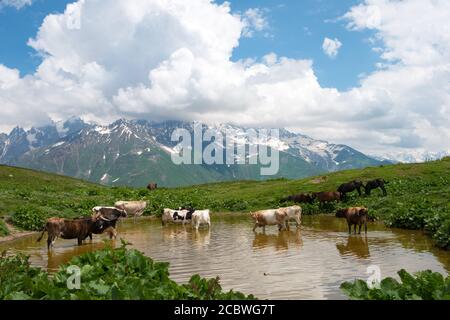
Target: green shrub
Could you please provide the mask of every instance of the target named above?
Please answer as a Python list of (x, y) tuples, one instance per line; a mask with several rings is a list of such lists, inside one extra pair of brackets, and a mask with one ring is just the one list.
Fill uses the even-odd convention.
[(248, 202), (240, 199), (228, 199), (224, 201), (223, 206), (226, 209), (232, 211), (242, 211), (248, 208)]
[(6, 225), (4, 221), (0, 219), (0, 236), (5, 236), (9, 234), (9, 230)]
[(450, 300), (450, 276), (444, 277), (439, 273), (428, 270), (415, 273), (414, 276), (403, 269), (398, 272), (401, 282), (389, 277), (382, 280), (379, 286), (369, 289), (366, 282), (362, 280), (356, 280), (353, 282), (344, 282), (340, 287), (343, 292), (352, 299), (367, 300)]
[(425, 220), (428, 216), (427, 212), (417, 210), (413, 207), (408, 208), (400, 207), (396, 212), (392, 213), (388, 216), (386, 220), (386, 224), (391, 227), (395, 227), (409, 229), (413, 230), (422, 229), (425, 227)]
[[(205, 279), (197, 275), (192, 276), (188, 284), (179, 285), (169, 278), (168, 263), (155, 262), (136, 250), (127, 250), (124, 242), (121, 248), (116, 249), (108, 248), (85, 254), (74, 258), (66, 265), (61, 266), (52, 278), (45, 272), (39, 269), (31, 267), (27, 257), (21, 255), (0, 259), (0, 299), (13, 299), (88, 300), (147, 299), (158, 300), (181, 299), (199, 299), (206, 300), (219, 299), (223, 300), (236, 299), (255, 299), (252, 295), (247, 296), (239, 292), (230, 291), (224, 292), (221, 287), (218, 278)], [(67, 268), (72, 265), (78, 266), (81, 271), (81, 286), (79, 290), (68, 290), (67, 281), (71, 275)]]
[(433, 234), (433, 239), (435, 239), (438, 246), (444, 249), (450, 249), (450, 218), (448, 217), (445, 219), (443, 219), (442, 223)]
[(30, 205), (26, 205), (28, 206), (23, 206), (16, 210), (16, 211), (11, 217), (13, 224), (23, 229), (28, 230), (37, 231), (42, 230), (46, 220), (46, 213), (41, 210), (43, 209)]
[(99, 194), (98, 190), (88, 190), (87, 193), (88, 196), (97, 196)]

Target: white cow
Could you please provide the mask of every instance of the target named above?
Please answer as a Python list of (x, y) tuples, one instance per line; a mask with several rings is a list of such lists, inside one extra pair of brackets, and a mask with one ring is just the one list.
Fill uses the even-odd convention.
[(266, 210), (263, 210), (251, 213), (251, 217), (255, 220), (255, 224), (253, 230), (254, 232), (257, 227), (263, 227), (263, 231), (265, 232), (265, 225), (278, 225), (279, 229), (280, 230), (284, 228), (289, 230), (288, 220), (288, 215), (286, 211), (287, 210), (270, 209)]
[(162, 220), (162, 224), (164, 225), (170, 222), (171, 223), (180, 223), (184, 225), (191, 217), (188, 216), (188, 210), (175, 210), (167, 208), (166, 207), (163, 211)]
[(142, 215), (147, 205), (147, 201), (116, 201), (114, 205), (116, 209), (124, 210), (129, 216), (133, 216), (134, 218), (138, 217)]
[[(297, 228), (300, 227), (301, 221), (301, 217), (302, 209), (300, 206), (296, 205), (293, 206), (281, 208), (278, 209), (279, 212), (285, 212), (287, 215), (287, 217), (286, 224), (290, 223), (288, 222), (292, 220), (293, 220), (296, 222), (296, 226)], [(286, 225), (286, 228), (288, 228), (288, 225)]]
[(204, 224), (208, 225), (208, 229), (209, 228), (211, 227), (210, 216), (210, 210), (208, 209), (204, 210), (197, 210), (192, 213), (192, 225), (197, 231), (200, 225)]

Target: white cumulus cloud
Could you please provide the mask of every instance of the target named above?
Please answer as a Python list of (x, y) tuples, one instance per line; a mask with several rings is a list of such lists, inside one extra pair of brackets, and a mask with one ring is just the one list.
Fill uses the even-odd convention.
[(325, 54), (331, 58), (335, 58), (338, 54), (339, 50), (342, 46), (342, 44), (337, 38), (333, 39), (331, 39), (327, 37), (325, 37), (322, 46), (322, 48)]
[(247, 9), (243, 15), (242, 22), (244, 23), (244, 27), (242, 33), (244, 37), (252, 37), (256, 31), (257, 32), (263, 31), (269, 28), (269, 24), (264, 10), (259, 8), (251, 8)]

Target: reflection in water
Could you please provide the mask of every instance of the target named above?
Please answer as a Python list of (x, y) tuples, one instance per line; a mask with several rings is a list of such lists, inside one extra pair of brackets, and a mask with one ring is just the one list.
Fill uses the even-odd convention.
[[(342, 282), (359, 278), (366, 279), (366, 267), (373, 264), (380, 266), (383, 277), (392, 276), (397, 277), (396, 271), (404, 268), (411, 272), (427, 269), (443, 273), (450, 268), (450, 252), (435, 248), (431, 240), (419, 232), (405, 230), (387, 229), (381, 224), (370, 224), (367, 236), (348, 235), (346, 221), (330, 216), (304, 216), (301, 229), (278, 232), (277, 228), (267, 228), (266, 233), (252, 233), (252, 223), (247, 214), (239, 218), (238, 214), (231, 217), (215, 218), (211, 229), (192, 230), (191, 226), (171, 225), (163, 227), (159, 221), (142, 219), (135, 223), (131, 220), (122, 221), (118, 227), (119, 237), (131, 242), (132, 246), (157, 261), (166, 261), (170, 263), (170, 277), (180, 283), (186, 283), (192, 275), (197, 273), (205, 277), (213, 277), (220, 276), (222, 287), (227, 290), (232, 289), (252, 294), (262, 299), (341, 299), (346, 298), (338, 287)], [(48, 255), (45, 240), (37, 244), (35, 235), (5, 244), (0, 244), (0, 252), (7, 248), (9, 253), (22, 252), (30, 256), (31, 264), (53, 271), (61, 264), (67, 263), (72, 257), (104, 247), (105, 243), (120, 246), (120, 240), (110, 241), (107, 236), (95, 236), (92, 242), (88, 241), (82, 246), (78, 247), (74, 241), (58, 239), (53, 252)]]
[[(97, 242), (93, 243), (88, 241), (81, 246), (69, 246), (61, 248), (56, 249), (45, 253), (47, 256), (47, 269), (52, 271), (56, 271), (60, 265), (68, 263), (73, 257), (96, 250), (101, 249), (105, 247), (105, 243), (111, 243), (114, 247), (116, 240), (111, 240), (106, 242)], [(40, 252), (39, 255), (43, 255)]]
[(253, 246), (255, 249), (259, 249), (271, 246), (278, 250), (285, 250), (289, 249), (289, 246), (296, 247), (300, 247), (303, 245), (300, 228), (298, 228), (294, 231), (281, 231), (276, 234), (267, 234), (263, 232), (259, 233), (255, 232), (255, 236), (253, 242)]
[(342, 256), (348, 255), (352, 255), (356, 257), (364, 259), (369, 257), (370, 255), (367, 235), (361, 235), (363, 236), (355, 235), (349, 235), (345, 244), (343, 243), (336, 243), (336, 247)]

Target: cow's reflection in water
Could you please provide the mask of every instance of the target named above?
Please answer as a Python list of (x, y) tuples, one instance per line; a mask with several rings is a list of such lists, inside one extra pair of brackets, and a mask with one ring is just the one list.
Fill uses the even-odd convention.
[(342, 256), (352, 255), (353, 256), (364, 259), (370, 257), (369, 247), (366, 234), (362, 236), (356, 235), (349, 235), (346, 243), (340, 243), (336, 244), (336, 248)]
[(210, 228), (201, 229), (197, 230), (189, 225), (168, 225), (162, 228), (162, 237), (164, 241), (180, 241), (184, 243), (188, 241), (193, 243), (194, 246), (201, 246), (209, 244), (211, 236)]
[(301, 231), (299, 228), (294, 231), (281, 231), (276, 234), (256, 233), (253, 242), (253, 249), (259, 249), (271, 246), (278, 250), (286, 250), (290, 247), (295, 247), (299, 248), (303, 246), (303, 243), (301, 235)]
[(55, 247), (52, 251), (46, 252), (47, 258), (47, 269), (50, 271), (57, 271), (59, 266), (67, 263), (73, 258), (80, 255), (97, 250), (102, 249), (108, 244), (114, 247), (116, 242), (115, 240), (110, 240), (103, 242), (88, 242), (80, 246), (75, 246), (71, 243), (66, 246), (61, 246)]
[(210, 244), (211, 234), (209, 227), (208, 229), (196, 230), (193, 228), (191, 233), (192, 235), (192, 239), (194, 246), (198, 247), (202, 247)]
[(168, 225), (162, 228), (162, 238), (164, 241), (179, 240), (186, 241), (189, 237), (189, 235), (187, 231), (191, 231), (191, 227), (186, 225)]

